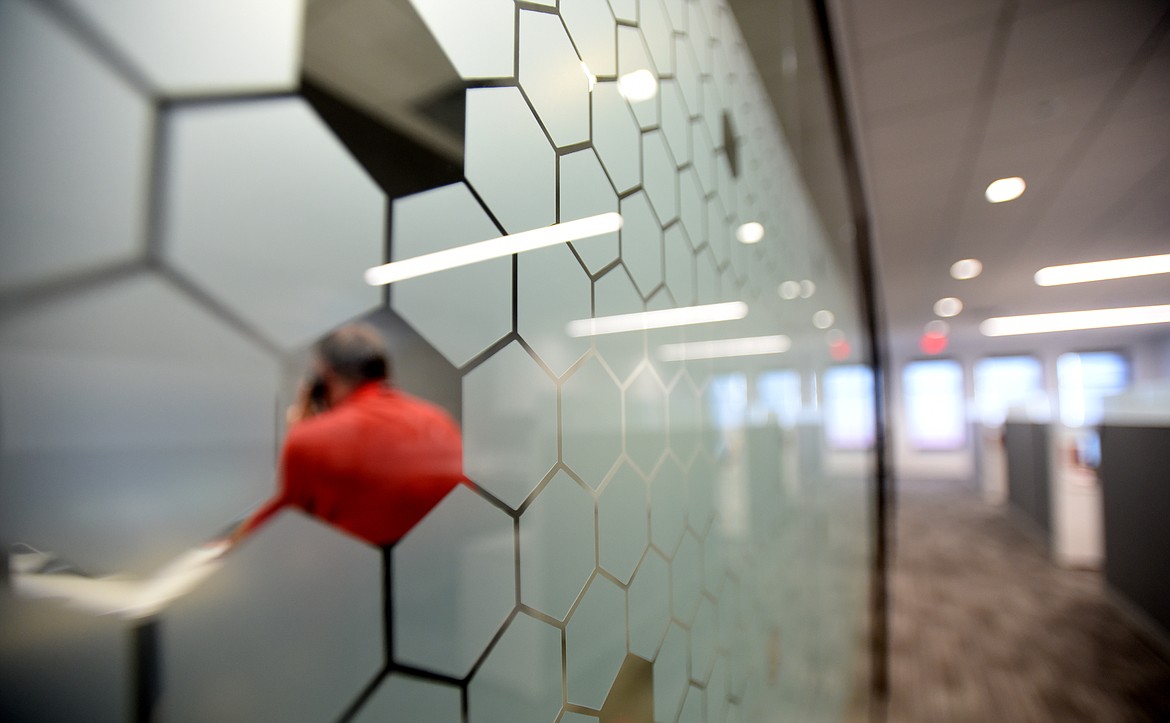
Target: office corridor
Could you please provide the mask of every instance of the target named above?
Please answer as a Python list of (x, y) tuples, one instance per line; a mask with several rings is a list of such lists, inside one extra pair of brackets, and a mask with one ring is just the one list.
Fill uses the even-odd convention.
[(1049, 561), (1041, 540), (1003, 509), (984, 504), (973, 490), (958, 483), (907, 482), (899, 484), (894, 554), (891, 577), (891, 695), (888, 718), (891, 723), (962, 722), (1170, 721), (1170, 663), (1158, 656), (1108, 599), (1100, 573), (1059, 569)]

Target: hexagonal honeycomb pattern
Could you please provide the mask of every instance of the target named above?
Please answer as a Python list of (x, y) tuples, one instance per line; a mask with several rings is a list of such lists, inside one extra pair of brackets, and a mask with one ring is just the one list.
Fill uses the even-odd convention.
[[(156, 705), (166, 717), (462, 720), (598, 720), (617, 713), (625, 659), (651, 670), (655, 721), (747, 720), (848, 695), (849, 685), (810, 687), (768, 677), (768, 647), (783, 631), (786, 654), (823, 670), (849, 659), (848, 620), (864, 603), (863, 578), (832, 552), (794, 561), (809, 535), (858, 501), (862, 483), (840, 492), (813, 467), (787, 472), (783, 494), (768, 486), (774, 457), (749, 418), (712, 392), (731, 374), (745, 378), (782, 365), (807, 378), (828, 363), (819, 345), (786, 359), (664, 361), (663, 344), (782, 332), (803, 316), (774, 293), (783, 279), (814, 278), (820, 299), (856, 300), (810, 203), (725, 0), (410, 0), (466, 86), (463, 181), (402, 198), (387, 198), (365, 173), (360, 150), (342, 145), (296, 91), (304, 8), (299, 0), (249, 16), (146, 2), (8, 0), (0, 4), (0, 416), (5, 483), (27, 490), (50, 478), (58, 493), (0, 507), (2, 529), (98, 571), (144, 573), (208, 535), (270, 489), (280, 413), (307, 343), (325, 330), (374, 308), (429, 355), (404, 354), (403, 386), (417, 383), (419, 359), (447, 360), (443, 404), (461, 419), (467, 478), (402, 541), (381, 552), (291, 513), (228, 560), (219, 576), (160, 615), (165, 682)], [(395, 283), (386, 293), (361, 283), (364, 268), (615, 210), (624, 216), (622, 231)], [(744, 325), (685, 327), (576, 338), (564, 334), (570, 320), (742, 300), (753, 309)], [(42, 701), (53, 684), (43, 654), (82, 659), (123, 631), (45, 642), (20, 677)], [(619, 92), (617, 76), (642, 67), (660, 80), (657, 97), (632, 103)], [(204, 661), (202, 650), (262, 672), (248, 689)], [(85, 709), (123, 718), (128, 697), (90, 688)], [(735, 242), (734, 227), (748, 219), (764, 222), (769, 234), (753, 248)], [(725, 113), (740, 148), (737, 176), (724, 148)], [(128, 687), (133, 661), (121, 660), (106, 687)], [(276, 701), (277, 680), (309, 680)], [(829, 592), (840, 606), (818, 610), (806, 601)], [(816, 581), (803, 599), (793, 593), (797, 579)], [(390, 63), (376, 71), (390, 81), (405, 70)], [(862, 525), (857, 530), (843, 545), (864, 545)]]
[(625, 628), (614, 623), (625, 618), (625, 591), (605, 577), (596, 576), (566, 626), (565, 638), (566, 660), (566, 689), (568, 702), (595, 709), (600, 709), (619, 669), (625, 654)]
[[(353, 284), (354, 272), (382, 262), (385, 209), (383, 194), (302, 99), (280, 99), (246, 104), (204, 105), (181, 109), (172, 115), (170, 169), (164, 230), (165, 258), (190, 280), (237, 313), (261, 334), (286, 350), (302, 346), (341, 323), (375, 306), (380, 298), (378, 290)], [(272, 254), (270, 244), (273, 238), (280, 238), (280, 254)], [(327, 254), (322, 255), (322, 238), (329, 238)], [(255, 283), (263, 275), (264, 286)]]
[(464, 470), (476, 483), (514, 509), (519, 508), (557, 461), (557, 440), (550, 432), (556, 428), (557, 404), (555, 382), (546, 375), (518, 342), (512, 342), (466, 375), (463, 380), (464, 416)]
[[(322, 720), (343, 709), (384, 661), (379, 631), (382, 621), (379, 553), (298, 512), (286, 512), (224, 561), (224, 567), (208, 582), (167, 611), (161, 652), (162, 688), (167, 691), (160, 713), (166, 720), (255, 720), (268, 717)], [(274, 666), (273, 660), (297, 663)]]
[(624, 584), (628, 583), (648, 544), (648, 514), (646, 484), (629, 464), (623, 464), (608, 481), (598, 498), (598, 546), (600, 567), (613, 575)]
[(514, 537), (512, 519), (467, 488), (459, 485), (393, 549), (393, 623), (395, 632), (393, 653), (394, 661), (458, 678), (467, 674), (515, 605)]
[(580, 594), (594, 568), (595, 558), (595, 518), (593, 497), (564, 472), (559, 472), (520, 517), (519, 527), (521, 602), (559, 620), (564, 619), (571, 606)]
[(520, 612), (509, 624), (503, 635), (489, 653), (468, 686), (469, 720), (479, 723), (507, 720), (519, 723), (537, 723), (554, 719), (562, 704), (560, 664), (561, 652), (561, 636), (559, 630)]
[[(151, 109), (127, 80), (94, 59), (86, 46), (60, 26), (36, 3), (8, 2), (0, 6), (0, 188), (0, 290), (30, 286), (57, 278), (132, 259), (143, 251), (145, 228), (138, 210), (147, 203)], [(90, 134), (75, 132), (70, 121), (75, 108), (84, 108)], [(59, 93), (44, 93), (46, 87), (62, 89)]]

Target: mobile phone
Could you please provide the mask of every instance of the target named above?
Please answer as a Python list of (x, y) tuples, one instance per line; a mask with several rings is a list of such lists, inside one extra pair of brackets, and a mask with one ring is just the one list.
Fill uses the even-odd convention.
[(314, 407), (320, 409), (324, 409), (328, 403), (328, 397), (326, 384), (323, 378), (318, 376), (312, 379), (310, 385), (309, 398)]

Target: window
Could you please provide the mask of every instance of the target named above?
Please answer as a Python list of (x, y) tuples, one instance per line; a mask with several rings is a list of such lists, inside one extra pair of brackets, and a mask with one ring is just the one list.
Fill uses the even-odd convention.
[(795, 426), (802, 408), (801, 389), (801, 375), (797, 370), (771, 370), (757, 376), (756, 383), (757, 406), (761, 411), (764, 418), (774, 418), (781, 426), (790, 427)]
[(979, 361), (975, 367), (975, 397), (980, 420), (988, 426), (997, 426), (1003, 423), (1010, 408), (1045, 396), (1042, 364), (1037, 358), (1030, 356), (1004, 356), (987, 358)]
[(1125, 357), (1115, 352), (1088, 352), (1084, 353), (1067, 353), (1059, 356), (1057, 366), (1060, 410), (1062, 422), (1069, 427), (1091, 426), (1100, 421), (1104, 397), (1124, 391), (1129, 383), (1129, 364)]
[(867, 449), (873, 445), (875, 436), (874, 378), (871, 368), (863, 365), (845, 365), (829, 368), (824, 375), (823, 389), (824, 395), (824, 425), (826, 438), (830, 447), (838, 449)]
[(966, 443), (966, 422), (964, 412), (963, 387), (963, 371), (960, 364), (953, 360), (929, 360), (909, 363), (903, 368), (903, 398), (906, 414), (907, 433), (911, 444), (916, 449), (927, 451), (944, 451), (962, 449)]

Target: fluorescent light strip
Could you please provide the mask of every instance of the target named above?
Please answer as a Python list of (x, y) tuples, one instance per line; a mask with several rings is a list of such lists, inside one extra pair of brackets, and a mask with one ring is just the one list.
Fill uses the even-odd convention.
[(1091, 329), (1162, 323), (1170, 323), (1170, 305), (1090, 310), (990, 318), (980, 323), (980, 331), (986, 336), (1001, 336)]
[(500, 237), (393, 262), (368, 269), (365, 273), (365, 282), (371, 286), (384, 285), (420, 276), (567, 242), (575, 241), (617, 231), (622, 227), (622, 216), (615, 212), (602, 214)]
[(574, 337), (591, 336), (668, 327), (734, 320), (744, 318), (748, 312), (748, 305), (742, 302), (723, 303), (626, 314), (570, 321), (566, 327), (567, 335)]
[(662, 345), (658, 349), (658, 357), (665, 361), (681, 361), (784, 353), (791, 348), (791, 339), (784, 335), (749, 337)]
[(1041, 286), (1050, 286), (1134, 277), (1139, 276), (1170, 273), (1170, 254), (1158, 255), (1045, 267), (1036, 272), (1034, 276), (1035, 283)]

